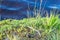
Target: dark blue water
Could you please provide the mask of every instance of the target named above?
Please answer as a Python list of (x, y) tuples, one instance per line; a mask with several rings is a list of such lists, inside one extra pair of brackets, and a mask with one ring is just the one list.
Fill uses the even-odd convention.
[[(1, 11), (0, 11), (0, 19), (8, 19), (8, 18), (12, 18), (12, 19), (22, 19), (22, 18), (27, 18), (27, 9), (29, 11), (29, 15), (31, 15), (32, 16), (33, 15), (34, 7), (39, 10), (39, 8), (41, 7), (41, 9), (43, 9), (48, 11), (52, 9), (60, 10), (60, 0), (42, 0), (42, 4), (40, 0), (2, 0), (0, 1), (0, 9)], [(28, 8), (28, 5), (29, 5), (29, 8)], [(40, 6), (40, 4), (42, 5)], [(35, 7), (35, 5), (37, 6)], [(29, 9), (30, 8), (30, 9)]]

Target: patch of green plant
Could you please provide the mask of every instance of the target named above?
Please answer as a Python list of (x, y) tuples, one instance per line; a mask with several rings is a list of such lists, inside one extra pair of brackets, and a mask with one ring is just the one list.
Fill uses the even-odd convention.
[[(22, 38), (26, 37), (28, 40), (28, 37), (29, 39), (28, 34), (32, 34), (29, 36), (33, 37), (33, 39), (37, 38), (43, 40), (60, 40), (60, 20), (59, 15), (53, 15), (51, 14), (49, 18), (48, 14), (46, 17), (42, 17), (30, 18), (26, 18), (21, 20), (9, 19), (0, 21), (0, 39), (2, 40), (4, 38), (2, 37), (4, 32), (5, 35), (3, 36), (7, 36), (5, 37), (10, 38), (9, 34), (10, 36), (11, 34), (14, 38), (16, 36), (13, 36), (13, 33), (17, 33), (14, 35), (17, 35), (19, 37), (24, 37)], [(16, 39), (18, 39), (17, 37)], [(12, 38), (12, 37), (11, 36), (11, 38)]]

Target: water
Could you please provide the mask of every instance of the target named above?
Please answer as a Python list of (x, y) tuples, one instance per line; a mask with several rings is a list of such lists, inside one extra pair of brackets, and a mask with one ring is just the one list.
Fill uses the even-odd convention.
[[(22, 16), (22, 18), (26, 18), (27, 17), (27, 9), (30, 12), (31, 15), (34, 15), (32, 14), (34, 10), (34, 6), (36, 9), (39, 9), (40, 7), (43, 9), (44, 9), (48, 11), (48, 10), (51, 10), (52, 9), (60, 10), (60, 0), (42, 0), (42, 4), (40, 0), (37, 0), (35, 1), (35, 0), (1, 0), (1, 3), (0, 3), (0, 9), (1, 11), (0, 11), (0, 14), (4, 20), (6, 17), (5, 16), (7, 16), (7, 18), (11, 16), (14, 16), (15, 18), (14, 19), (16, 18), (17, 19), (17, 17), (18, 17), (18, 19), (21, 19), (21, 17), (18, 17), (18, 16)], [(28, 5), (29, 5), (29, 8), (28, 8)], [(35, 7), (35, 5), (37, 6)], [(6, 13), (7, 15), (5, 15)], [(16, 15), (17, 17), (15, 17)], [(41, 7), (40, 4), (41, 4)], [(13, 13), (11, 14), (11, 13)], [(4, 15), (4, 17), (3, 16)], [(30, 8), (30, 9), (29, 9)], [(12, 15), (13, 14), (13, 15)], [(12, 17), (13, 18), (13, 17)]]

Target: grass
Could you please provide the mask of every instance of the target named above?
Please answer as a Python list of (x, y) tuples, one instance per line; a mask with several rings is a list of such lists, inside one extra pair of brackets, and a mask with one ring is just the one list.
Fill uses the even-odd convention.
[[(2, 20), (2, 21), (0, 21), (0, 40), (60, 40), (60, 18), (59, 18), (59, 15), (57, 15), (56, 16), (51, 14), (49, 18), (48, 15), (46, 17), (42, 17), (40, 15), (36, 13), (41, 13), (42, 16), (42, 14), (41, 11), (43, 11), (44, 10), (44, 8), (42, 9), (41, 5), (42, 5), (43, 0), (40, 0), (40, 7), (39, 10), (36, 10), (36, 8), (37, 7), (36, 4), (37, 2), (35, 1), (35, 6), (34, 6), (34, 15), (33, 16), (37, 16), (37, 17), (34, 18), (30, 18), (31, 16), (29, 15), (29, 10), (31, 9), (29, 8), (29, 3), (28, 3), (28, 8), (29, 10), (27, 11), (27, 16), (29, 17), (22, 20), (8, 19), (7, 20)], [(44, 4), (44, 7), (46, 3)], [(38, 17), (37, 15), (39, 15)], [(41, 9), (42, 9), (42, 10)], [(36, 12), (37, 11), (37, 12)]]
[(50, 17), (46, 16), (47, 17), (41, 17), (41, 16), (33, 18), (26, 18), (22, 20), (9, 19), (0, 21), (0, 40), (6, 40), (4, 39), (13, 40), (60, 40), (60, 20), (59, 15), (54, 16), (54, 15), (51, 14)]

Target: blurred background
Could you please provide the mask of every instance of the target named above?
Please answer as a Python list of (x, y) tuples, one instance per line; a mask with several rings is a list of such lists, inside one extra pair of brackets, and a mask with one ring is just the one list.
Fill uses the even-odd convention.
[[(27, 18), (29, 16), (27, 15), (33, 16), (36, 11), (39, 11), (36, 13), (41, 12), (42, 16), (44, 16), (46, 11), (49, 13), (50, 13), (50, 11), (58, 12), (59, 14), (60, 10), (60, 0), (0, 0), (0, 20), (7, 19), (20, 19)], [(28, 15), (28, 13), (29, 13), (29, 14)]]

